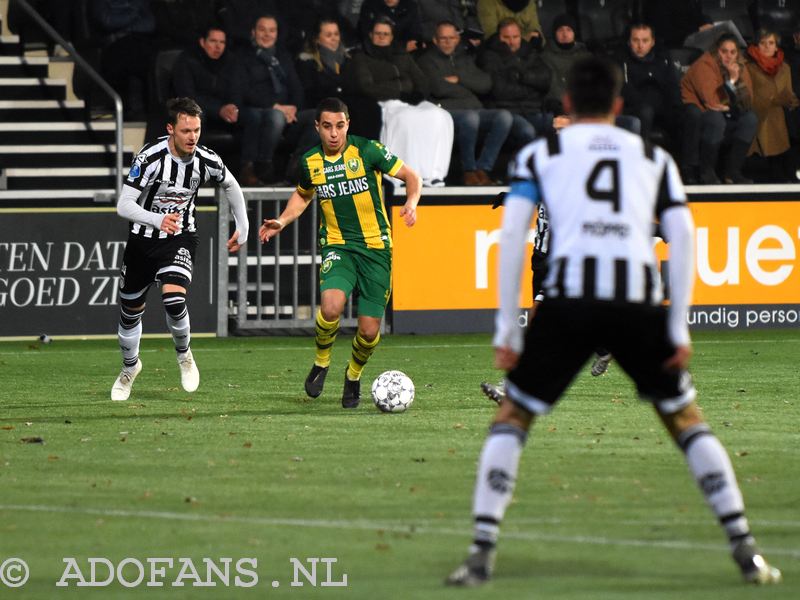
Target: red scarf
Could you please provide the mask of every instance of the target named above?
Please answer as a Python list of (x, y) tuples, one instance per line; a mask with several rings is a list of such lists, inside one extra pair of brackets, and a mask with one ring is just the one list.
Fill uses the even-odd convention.
[(748, 54), (768, 76), (773, 77), (775, 76), (782, 65), (784, 60), (784, 53), (779, 47), (773, 57), (766, 57), (759, 51), (758, 47), (754, 45), (750, 45), (747, 49)]

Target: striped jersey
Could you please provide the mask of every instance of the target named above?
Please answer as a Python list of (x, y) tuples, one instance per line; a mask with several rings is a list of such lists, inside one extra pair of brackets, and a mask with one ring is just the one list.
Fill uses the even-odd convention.
[(383, 199), (382, 184), (382, 174), (393, 176), (401, 169), (404, 163), (379, 142), (348, 134), (344, 149), (337, 157), (326, 157), (321, 145), (317, 145), (301, 157), (301, 172), (296, 191), (308, 199), (316, 190), (321, 212), (319, 235), (320, 246), (333, 245), (351, 245), (375, 249), (392, 248), (391, 230)]
[(653, 224), (664, 210), (677, 204), (685, 205), (686, 197), (675, 163), (667, 152), (620, 128), (603, 124), (574, 124), (558, 133), (529, 144), (518, 154), (513, 167), (511, 193), (535, 201), (540, 201), (546, 206), (550, 231), (548, 260), (549, 270), (544, 286), (547, 298), (570, 298), (632, 303), (661, 304), (663, 295), (651, 238)]
[[(220, 184), (225, 179), (226, 169), (220, 157), (210, 149), (198, 144), (194, 153), (184, 161), (170, 153), (168, 142), (169, 137), (165, 136), (152, 143), (146, 144), (134, 158), (128, 176), (124, 181), (123, 194), (130, 193), (134, 190), (137, 195), (136, 203), (147, 211), (159, 214), (178, 213), (182, 214), (182, 227), (175, 235), (179, 235), (184, 232), (196, 232), (196, 198), (199, 187), (210, 180)], [(131, 221), (130, 228), (131, 234), (146, 238), (165, 239), (170, 235), (150, 225)], [(125, 188), (133, 188), (126, 192)]]

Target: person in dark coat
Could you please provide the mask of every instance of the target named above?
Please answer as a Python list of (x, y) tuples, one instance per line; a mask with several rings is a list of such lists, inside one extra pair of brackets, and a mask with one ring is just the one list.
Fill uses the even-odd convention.
[[(256, 128), (248, 127), (244, 119), (240, 119), (245, 84), (243, 71), (235, 55), (226, 50), (226, 35), (219, 24), (211, 24), (200, 38), (197, 46), (186, 50), (178, 57), (172, 71), (172, 88), (179, 97), (188, 97), (194, 99), (203, 111), (204, 128), (227, 131), (242, 139), (242, 168), (238, 179), (242, 185), (253, 186), (262, 184), (254, 173), (254, 163), (257, 159), (255, 152), (259, 132)], [(253, 140), (244, 141), (243, 136), (253, 136)]]
[(362, 43), (367, 43), (373, 23), (380, 17), (388, 17), (394, 24), (395, 42), (409, 52), (416, 50), (421, 38), (419, 15), (415, 0), (364, 0), (360, 13), (358, 23), (358, 30)]
[(656, 39), (651, 26), (643, 23), (635, 23), (630, 26), (628, 45), (620, 61), (623, 74), (622, 96), (624, 100), (623, 114), (636, 116), (641, 121), (641, 135), (645, 138), (649, 137), (654, 126), (659, 127), (667, 136), (668, 148), (673, 149), (680, 131), (682, 104), (680, 94), (680, 83), (677, 72), (668, 55), (656, 45)]
[(308, 38), (304, 51), (298, 56), (297, 71), (305, 92), (306, 106), (317, 106), (324, 98), (335, 97), (341, 98), (350, 109), (351, 122), (349, 130), (351, 134), (374, 139), (379, 139), (382, 123), (381, 108), (375, 100), (361, 95), (346, 93), (343, 75), (346, 66), (351, 59), (350, 53), (343, 42), (340, 19), (336, 17), (323, 16), (318, 19)]
[(484, 43), (482, 52), (478, 60), (478, 65), (492, 76), (492, 88), (487, 102), (490, 107), (508, 109), (514, 116), (512, 133), (523, 145), (550, 128), (553, 114), (543, 112), (543, 100), (549, 89), (551, 80), (551, 72), (531, 43), (523, 39), (520, 26), (512, 17), (500, 21), (497, 32)]
[(255, 164), (256, 175), (266, 183), (282, 181), (277, 175), (273, 160), (278, 145), (282, 136), (292, 152), (297, 151), (301, 152), (315, 143), (314, 118), (314, 109), (302, 110), (304, 103), (304, 92), (291, 55), (278, 44), (278, 21), (273, 15), (266, 15), (258, 18), (252, 31), (252, 45), (241, 54), (246, 83), (243, 100), (246, 122), (252, 123), (260, 133), (256, 150), (257, 160)]

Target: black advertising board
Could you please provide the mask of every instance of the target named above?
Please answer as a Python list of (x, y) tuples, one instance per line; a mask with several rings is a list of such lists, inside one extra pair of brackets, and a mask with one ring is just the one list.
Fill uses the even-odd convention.
[[(0, 209), (0, 337), (26, 337), (40, 334), (70, 336), (116, 335), (119, 273), (128, 234), (127, 223), (110, 208), (20, 209)], [(197, 214), (200, 238), (188, 300), (193, 333), (216, 331), (215, 279), (216, 207), (201, 207)], [(145, 333), (166, 333), (165, 317), (158, 290), (150, 289), (143, 324)]]

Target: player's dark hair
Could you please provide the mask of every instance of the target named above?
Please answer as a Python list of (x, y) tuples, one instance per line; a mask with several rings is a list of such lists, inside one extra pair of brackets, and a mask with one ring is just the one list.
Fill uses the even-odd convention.
[(592, 56), (580, 60), (575, 63), (568, 73), (566, 90), (572, 102), (574, 112), (579, 116), (600, 116), (609, 114), (612, 110), (614, 99), (619, 95), (622, 85), (622, 76), (619, 68), (607, 58)]
[(177, 124), (179, 114), (185, 114), (194, 117), (202, 117), (203, 112), (200, 106), (193, 99), (185, 97), (169, 99), (166, 103), (166, 107), (168, 122), (173, 125)]
[(344, 113), (347, 120), (350, 119), (348, 107), (342, 100), (336, 97), (329, 97), (322, 100), (317, 106), (315, 116), (315, 120), (319, 123), (322, 112)]

